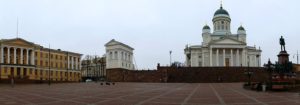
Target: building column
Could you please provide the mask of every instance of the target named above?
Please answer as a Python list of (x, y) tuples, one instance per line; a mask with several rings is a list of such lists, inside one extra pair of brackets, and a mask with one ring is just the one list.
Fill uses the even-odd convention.
[(261, 57), (260, 59), (261, 56), (259, 54), (258, 61), (258, 67), (262, 66), (261, 65)]
[[(29, 65), (29, 49), (26, 49), (26, 53), (27, 51), (26, 56), (26, 64)], [(50, 62), (49, 61), (49, 63), (50, 63)]]
[(67, 57), (67, 69), (71, 68), (70, 67), (69, 64), (70, 66), (70, 60), (68, 55)]
[(71, 69), (74, 70), (74, 57), (71, 57)]
[(33, 49), (32, 48), (31, 55), (31, 65), (35, 65), (35, 53)]
[(20, 64), (23, 64), (23, 48), (20, 48)]
[(231, 56), (230, 61), (230, 66), (234, 66), (233, 63), (233, 52), (231, 48), (230, 51), (230, 58)]
[(14, 56), (13, 54), (14, 58), (14, 64), (17, 64), (16, 57), (17, 53), (16, 55), (16, 48), (14, 46)]
[(1, 47), (1, 63), (4, 63), (4, 47)]
[(236, 54), (236, 60), (237, 58), (236, 62), (236, 66), (240, 66), (240, 60), (239, 55), (240, 57), (239, 53), (239, 49), (237, 49)]
[(7, 63), (10, 64), (10, 47), (7, 47), (7, 51), (8, 49), (7, 54)]
[[(243, 59), (244, 57), (243, 62), (244, 62), (243, 66), (248, 66), (248, 56), (247, 58), (248, 54), (247, 56), (246, 51), (247, 50), (243, 49)], [(249, 61), (249, 63), (250, 63), (250, 62)]]
[(75, 57), (75, 69), (78, 70), (78, 59), (79, 58)]
[(225, 55), (225, 49), (223, 49), (223, 66), (226, 66)]
[(212, 66), (212, 48), (210, 46), (210, 66)]
[(217, 47), (216, 52), (216, 65), (219, 66), (219, 49)]
[(204, 64), (205, 59), (204, 56), (204, 52), (202, 48), (202, 67), (206, 66)]

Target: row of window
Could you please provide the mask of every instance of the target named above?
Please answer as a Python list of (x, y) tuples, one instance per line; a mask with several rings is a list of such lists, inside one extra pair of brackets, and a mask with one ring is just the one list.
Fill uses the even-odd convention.
[(214, 29), (217, 30), (229, 30), (229, 24), (228, 26), (229, 23), (222, 21), (220, 22), (216, 22), (214, 25)]
[[(13, 71), (17, 72), (17, 75), (21, 76), (21, 75), (25, 76), (30, 75), (37, 75), (39, 74), (41, 76), (48, 76), (48, 72), (49, 72), (48, 70), (41, 70), (27, 69), (23, 68), (25, 69), (22, 70), (26, 72), (23, 72), (22, 75), (19, 68), (19, 70), (15, 70)], [(56, 71), (50, 71), (50, 72), (50, 76), (60, 76), (62, 77), (63, 75), (66, 76), (68, 75), (68, 72)], [(70, 78), (72, 76), (76, 76), (76, 75), (80, 76), (80, 73), (76, 73), (70, 72), (69, 73)], [(4, 74), (10, 74), (13, 72), (9, 73), (9, 71), (7, 67), (4, 67)], [(27, 74), (26, 70), (27, 71), (28, 70), (29, 72), (29, 74)], [(13, 69), (12, 67), (11, 70), (13, 70)]]
[[(131, 54), (123, 52), (121, 52), (121, 60), (126, 60), (131, 61)], [(118, 55), (119, 55), (118, 51), (115, 51), (113, 55), (113, 52), (110, 52), (109, 55), (109, 59), (118, 59), (119, 58)]]

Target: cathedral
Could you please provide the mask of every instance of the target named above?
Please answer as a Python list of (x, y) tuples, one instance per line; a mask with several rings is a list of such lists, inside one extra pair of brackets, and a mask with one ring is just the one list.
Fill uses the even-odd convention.
[(230, 25), (231, 23), (231, 19), (229, 14), (221, 5), (219, 9), (215, 12), (212, 20), (213, 24), (213, 30), (211, 33), (211, 28), (207, 25), (204, 26), (202, 30), (202, 38), (203, 40), (202, 45), (193, 45), (185, 47), (184, 51), (186, 58), (185, 65), (192, 67), (236, 67), (240, 66), (261, 67), (261, 54), (262, 50), (260, 48), (256, 48), (256, 46), (247, 46), (247, 36), (245, 28), (242, 26), (239, 27), (236, 34), (231, 33), (231, 29)]

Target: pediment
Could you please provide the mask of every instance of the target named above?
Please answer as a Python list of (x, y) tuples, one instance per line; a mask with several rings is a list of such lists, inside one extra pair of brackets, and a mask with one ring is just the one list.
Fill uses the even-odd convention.
[(242, 45), (247, 43), (233, 39), (229, 38), (223, 38), (225, 39), (215, 40), (217, 41), (212, 41), (211, 44), (229, 44), (233, 45), (231, 44), (236, 45), (241, 45), (242, 43)]
[(115, 41), (113, 38), (112, 40), (105, 44), (105, 46), (109, 46), (121, 44), (122, 43)]
[(7, 45), (16, 46), (29, 47), (33, 47), (36, 45), (33, 43), (20, 38), (15, 38), (13, 39), (6, 39), (2, 41), (2, 44)]

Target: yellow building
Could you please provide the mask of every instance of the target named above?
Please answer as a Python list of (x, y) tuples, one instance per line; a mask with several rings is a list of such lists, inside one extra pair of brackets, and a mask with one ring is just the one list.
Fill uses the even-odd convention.
[[(29, 81), (40, 82), (49, 80), (53, 82), (70, 82), (81, 81), (81, 76), (80, 67), (81, 62), (80, 62), (82, 54), (59, 50), (61, 49), (50, 49), (27, 41), (21, 38), (16, 38), (12, 39), (4, 39), (0, 40), (0, 64), (1, 68), (0, 73), (0, 77), (1, 81), (7, 81), (14, 80), (15, 82), (22, 81)], [(50, 71), (50, 76), (49, 74)]]

